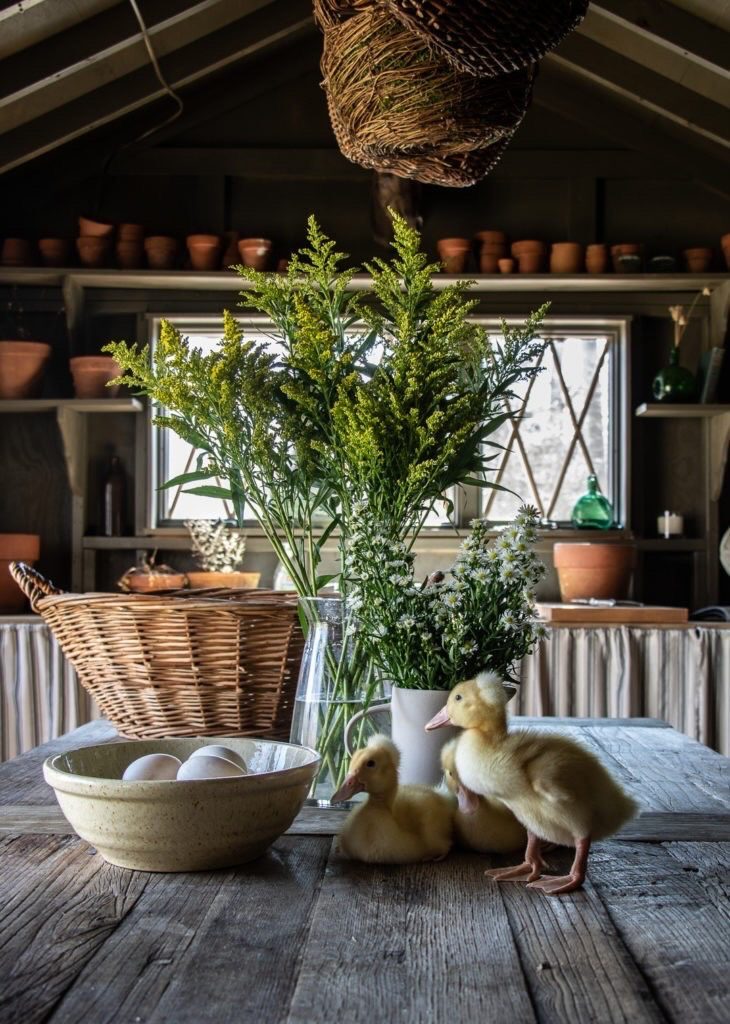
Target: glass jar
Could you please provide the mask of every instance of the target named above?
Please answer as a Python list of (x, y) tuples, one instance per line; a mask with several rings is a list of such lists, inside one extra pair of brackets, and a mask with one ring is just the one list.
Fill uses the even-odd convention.
[(602, 529), (610, 529), (614, 524), (614, 514), (612, 504), (600, 493), (597, 477), (592, 474), (587, 477), (587, 492), (578, 499), (571, 513), (572, 524), (577, 528)]
[[(345, 749), (344, 732), (348, 722), (355, 713), (385, 699), (385, 692), (379, 676), (366, 656), (358, 631), (357, 619), (340, 597), (300, 598), (300, 604), (305, 622), (306, 638), (295, 701), (290, 740), (316, 749), (322, 757), (321, 769), (309, 796), (326, 802), (345, 779), (349, 759)], [(357, 746), (366, 738), (359, 735)]]

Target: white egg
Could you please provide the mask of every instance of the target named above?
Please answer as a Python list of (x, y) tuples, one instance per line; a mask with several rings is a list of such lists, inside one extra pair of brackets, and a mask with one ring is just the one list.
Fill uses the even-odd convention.
[(181, 761), (176, 757), (163, 753), (155, 753), (138, 758), (129, 764), (122, 777), (123, 781), (157, 781), (174, 780), (181, 765)]
[(230, 748), (219, 744), (209, 744), (194, 751), (189, 757), (210, 756), (221, 757), (238, 765), (244, 773), (249, 772), (246, 763), (242, 756)]
[(195, 757), (191, 756), (179, 769), (176, 776), (179, 781), (188, 781), (243, 777), (245, 773), (238, 764), (216, 755), (202, 754)]

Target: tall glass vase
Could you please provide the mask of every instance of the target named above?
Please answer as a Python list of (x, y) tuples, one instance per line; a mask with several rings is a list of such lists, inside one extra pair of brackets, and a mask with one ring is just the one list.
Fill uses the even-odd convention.
[[(386, 695), (379, 677), (366, 655), (359, 635), (355, 615), (348, 611), (343, 600), (337, 597), (300, 599), (306, 633), (306, 640), (299, 678), (292, 723), (291, 741), (315, 748), (322, 756), (321, 768), (309, 796), (326, 802), (345, 779), (348, 761), (344, 739), (345, 727), (353, 715), (384, 699)], [(356, 746), (366, 738), (355, 733)], [(362, 731), (373, 728), (363, 723)]]

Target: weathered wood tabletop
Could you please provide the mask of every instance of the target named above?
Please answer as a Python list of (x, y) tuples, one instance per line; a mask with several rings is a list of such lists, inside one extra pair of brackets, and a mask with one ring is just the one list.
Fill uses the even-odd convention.
[[(337, 857), (332, 838), (342, 819), (341, 812), (305, 808), (288, 834), (257, 862), (235, 869), (180, 875), (145, 874), (112, 867), (70, 831), (42, 778), (41, 763), (48, 753), (114, 738), (110, 725), (96, 722), (0, 767), (0, 1022), (148, 1022), (176, 1024), (383, 1024), (625, 1022), (724, 1022), (730, 1018), (730, 760), (652, 720), (525, 720), (538, 727), (563, 729), (593, 749), (641, 801), (643, 814), (617, 838), (594, 846), (585, 890), (557, 899), (513, 884), (491, 885), (482, 871), (505, 860), (458, 853), (437, 864), (381, 868), (350, 863)], [(548, 855), (555, 868), (567, 869), (572, 850)]]

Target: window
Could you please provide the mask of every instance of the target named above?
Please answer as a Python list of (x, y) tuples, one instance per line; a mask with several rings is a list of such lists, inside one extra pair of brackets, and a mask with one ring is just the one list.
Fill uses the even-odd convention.
[[(602, 326), (576, 325), (561, 329), (557, 324), (544, 331), (545, 347), (541, 362), (542, 371), (532, 381), (522, 384), (518, 393), (524, 401), (520, 414), (510, 418), (493, 437), (508, 450), (494, 463), (496, 472), (489, 478), (520, 495), (520, 500), (505, 491), (484, 490), (482, 513), (496, 522), (511, 519), (522, 499), (536, 506), (545, 520), (569, 526), (571, 511), (578, 497), (585, 492), (588, 473), (596, 474), (601, 491), (612, 503), (617, 522), (625, 522), (626, 420), (624, 404), (626, 361), (624, 323)], [(517, 412), (521, 403), (514, 401), (510, 405)]]
[[(493, 437), (508, 449), (493, 465), (496, 471), (489, 478), (520, 495), (519, 499), (504, 491), (467, 489), (454, 497), (456, 525), (463, 525), (479, 511), (496, 522), (510, 519), (524, 500), (537, 506), (543, 518), (568, 526), (574, 501), (585, 491), (587, 474), (596, 473), (602, 491), (613, 504), (617, 521), (625, 523), (626, 436), (625, 379), (627, 367), (625, 321), (585, 322), (565, 325), (553, 320), (544, 332), (545, 345), (541, 372), (534, 381), (521, 387), (525, 403), (521, 416), (514, 415)], [(233, 518), (233, 510), (223, 501), (184, 493), (183, 488), (159, 490), (160, 483), (195, 468), (196, 451), (172, 431), (151, 426), (151, 449), (153, 454), (151, 526), (172, 528), (191, 518)], [(220, 342), (219, 319), (207, 317), (199, 320), (170, 319), (206, 353)], [(247, 332), (273, 344), (264, 322), (246, 318)], [(425, 525), (432, 528), (449, 526), (445, 506), (436, 509)], [(157, 320), (152, 323), (152, 344), (157, 336)], [(496, 325), (493, 320), (484, 322), (491, 334)]]

